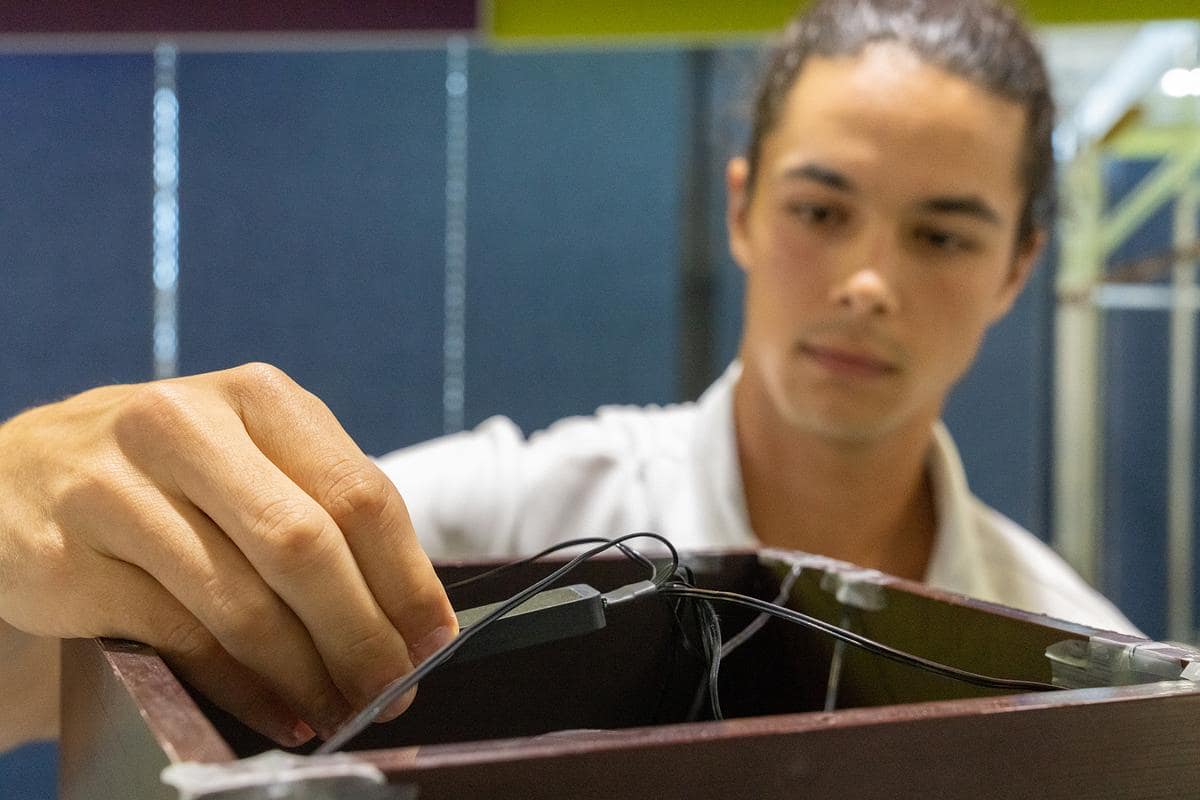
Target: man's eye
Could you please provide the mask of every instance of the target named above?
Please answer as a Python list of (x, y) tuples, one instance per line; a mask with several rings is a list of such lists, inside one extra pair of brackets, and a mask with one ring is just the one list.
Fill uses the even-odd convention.
[(788, 205), (788, 212), (801, 221), (810, 224), (822, 226), (833, 225), (844, 221), (846, 215), (842, 210), (829, 205), (805, 203), (793, 203)]
[(975, 249), (975, 245), (973, 241), (967, 238), (951, 232), (937, 229), (925, 228), (917, 230), (916, 235), (917, 239), (935, 249), (948, 252), (969, 252)]

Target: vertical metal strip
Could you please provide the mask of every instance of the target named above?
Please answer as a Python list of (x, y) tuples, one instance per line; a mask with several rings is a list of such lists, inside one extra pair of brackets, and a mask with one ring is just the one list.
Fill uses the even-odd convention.
[[(1104, 191), (1099, 154), (1091, 147), (1083, 150), (1063, 169), (1062, 206), (1059, 213), (1060, 253), (1057, 287), (1054, 447), (1054, 544), (1066, 560), (1088, 581), (1097, 585), (1101, 579), (1103, 517), (1101, 500), (1103, 445), (1105, 423), (1102, 402), (1102, 362), (1099, 355), (1104, 321), (1090, 298), (1091, 287), (1100, 275), (1102, 257), (1098, 250), (1100, 222), (1104, 205)], [(1111, 582), (1115, 576), (1105, 574), (1104, 579)]]
[(155, 49), (155, 89), (153, 101), (153, 175), (154, 185), (152, 231), (153, 284), (154, 289), (153, 342), (154, 374), (156, 378), (172, 377), (178, 373), (178, 337), (179, 217), (178, 191), (179, 169), (179, 106), (176, 85), (177, 51), (173, 44), (163, 43)]
[(445, 434), (463, 430), (465, 401), (465, 322), (467, 252), (468, 65), (469, 41), (466, 37), (452, 37), (447, 41), (446, 102), (445, 258), (443, 366), (443, 413)]
[[(827, 712), (836, 710), (841, 677), (845, 654), (846, 642), (838, 638), (835, 642), (827, 679), (827, 684), (823, 710)], [(851, 630), (852, 620), (850, 607), (844, 607), (839, 625), (842, 629)]]
[[(1184, 258), (1175, 264), (1173, 274), (1173, 302), (1171, 306), (1168, 503), (1168, 635), (1176, 641), (1191, 641), (1195, 639), (1193, 553), (1194, 521), (1194, 435), (1197, 324), (1195, 304), (1191, 301), (1196, 285), (1197, 261)], [(1200, 212), (1200, 182), (1194, 179), (1177, 197), (1174, 219), (1174, 245), (1181, 251), (1194, 246), (1198, 239), (1198, 216)]]

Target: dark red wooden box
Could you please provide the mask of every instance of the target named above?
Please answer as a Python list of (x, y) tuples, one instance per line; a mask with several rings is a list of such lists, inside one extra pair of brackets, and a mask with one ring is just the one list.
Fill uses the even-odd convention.
[[(1200, 690), (1190, 679), (1017, 695), (979, 689), (846, 647), (835, 712), (822, 711), (834, 646), (828, 638), (774, 619), (730, 656), (720, 670), (725, 721), (686, 721), (703, 665), (680, 647), (669, 605), (650, 597), (612, 610), (605, 630), (461, 665), (449, 664), (422, 683), (414, 706), (398, 720), (370, 729), (349, 749), (422, 798), (785, 798), (806, 797), (1101, 798), (1200, 797)], [(1068, 640), (1082, 654), (1094, 636), (1111, 663), (1097, 663), (1102, 682), (1142, 679), (1123, 667), (1127, 653), (1149, 653), (1167, 678), (1181, 674), (1197, 653), (1183, 648), (1141, 646), (1137, 640), (934, 591), (918, 585), (801, 554), (766, 551), (690, 555), (698, 584), (772, 599), (795, 558), (803, 565), (788, 605), (831, 622), (847, 620), (857, 631), (898, 648), (981, 673), (1049, 682), (1053, 674), (1046, 648)], [(259, 753), (272, 745), (182, 686), (151, 648), (107, 639), (65, 643), (60, 787), (63, 799), (175, 797), (159, 778), (162, 768), (175, 761), (222, 762)], [(535, 564), (452, 593), (458, 609), (506, 598), (548, 570)], [(570, 579), (605, 590), (643, 578), (643, 569), (628, 560), (613, 558), (586, 563)], [(454, 580), (491, 565), (456, 563), (438, 567), (445, 580)], [(723, 610), (726, 637), (745, 625), (752, 613)], [(1105, 680), (1103, 668), (1117, 669), (1117, 677)]]

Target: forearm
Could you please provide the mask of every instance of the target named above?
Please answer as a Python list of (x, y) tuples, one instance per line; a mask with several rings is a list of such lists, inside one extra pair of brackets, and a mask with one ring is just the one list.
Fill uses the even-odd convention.
[(0, 621), (0, 694), (4, 707), (4, 713), (0, 715), (0, 753), (30, 740), (57, 737), (59, 730), (59, 696), (60, 656), (59, 640), (47, 637), (36, 637), (17, 630)]

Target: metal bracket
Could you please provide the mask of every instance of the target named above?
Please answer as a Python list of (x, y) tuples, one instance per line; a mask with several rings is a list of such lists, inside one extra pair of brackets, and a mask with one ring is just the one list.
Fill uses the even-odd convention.
[(813, 569), (823, 573), (819, 584), (822, 590), (832, 593), (841, 605), (868, 611), (878, 611), (886, 606), (884, 587), (894, 579), (878, 570), (862, 568), (846, 562), (819, 555), (769, 548), (759, 551), (760, 564), (784, 564), (794, 570)]
[(872, 569), (855, 569), (847, 571), (832, 571), (823, 573), (820, 584), (822, 590), (832, 593), (841, 605), (867, 611), (879, 611), (887, 606), (882, 581), (885, 577), (883, 573)]
[(1094, 636), (1086, 640), (1074, 639), (1057, 642), (1046, 649), (1046, 655), (1051, 663), (1053, 684), (1069, 689), (1130, 685), (1182, 679), (1200, 682), (1200, 650), (1158, 642), (1125, 642)]
[[(880, 571), (858, 567), (845, 562), (818, 555), (777, 550), (760, 550), (760, 562), (789, 564), (792, 580), (803, 568), (821, 571), (820, 589), (832, 594), (841, 607), (840, 627), (849, 629), (853, 627), (855, 611), (881, 611), (887, 604), (884, 587), (894, 579)], [(836, 709), (846, 644), (840, 639), (834, 643), (827, 682), (824, 709), (829, 712)]]
[(419, 791), (412, 785), (388, 786), (385, 775), (376, 767), (347, 754), (323, 756), (301, 756), (274, 750), (253, 757), (222, 763), (178, 763), (166, 767), (161, 774), (162, 781), (179, 790), (179, 800), (333, 800), (350, 797), (360, 800), (416, 800)]

